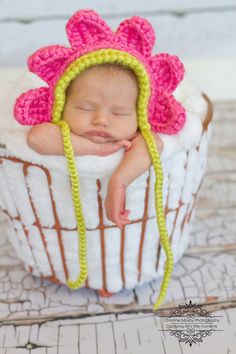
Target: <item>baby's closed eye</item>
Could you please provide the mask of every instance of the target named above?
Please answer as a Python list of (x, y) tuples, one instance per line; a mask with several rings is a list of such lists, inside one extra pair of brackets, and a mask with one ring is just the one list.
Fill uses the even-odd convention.
[(85, 107), (87, 108), (83, 107), (76, 106), (74, 107), (73, 108), (85, 111), (93, 111), (93, 108), (89, 108)]
[(130, 113), (125, 113), (121, 112), (123, 113), (115, 112), (111, 112), (115, 115), (120, 116), (128, 116), (132, 114)]
[[(94, 111), (94, 108), (90, 107), (76, 106), (72, 108), (77, 109), (78, 109), (78, 110), (91, 112)], [(112, 114), (116, 116), (129, 116), (132, 114), (129, 112), (121, 112), (113, 111)]]

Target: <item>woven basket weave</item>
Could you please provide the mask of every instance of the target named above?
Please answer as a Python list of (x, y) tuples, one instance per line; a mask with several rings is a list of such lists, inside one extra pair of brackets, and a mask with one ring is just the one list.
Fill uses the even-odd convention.
[[(5, 149), (0, 148), (0, 207), (7, 216), (11, 230), (9, 237), (18, 255), (22, 260), (26, 269), (33, 274), (57, 283), (65, 283), (68, 278), (75, 279), (79, 273), (78, 250), (78, 235), (70, 191), (70, 184), (68, 175), (34, 163), (20, 159)], [(130, 184), (126, 191), (126, 207), (132, 211), (128, 218), (132, 221), (121, 230), (105, 218), (104, 202), (109, 176), (100, 178), (92, 176), (79, 176), (82, 206), (86, 225), (88, 276), (84, 286), (95, 289), (102, 289), (112, 292), (117, 292), (124, 288), (131, 289), (135, 287), (162, 275), (164, 270), (165, 255), (160, 245), (154, 201), (154, 191), (155, 175), (153, 165), (149, 170)], [(162, 161), (164, 177), (163, 194), (163, 204), (165, 208), (167, 230), (170, 237), (175, 263), (180, 259), (187, 247), (189, 240), (189, 233), (197, 196), (204, 174), (206, 165), (208, 144), (211, 134), (212, 105), (207, 96), (203, 95), (208, 104), (208, 111), (203, 124), (203, 132), (199, 144), (188, 151), (184, 150), (178, 152), (169, 159)], [(65, 218), (63, 214), (63, 207), (70, 211), (71, 219)], [(41, 199), (39, 204), (36, 196), (36, 190), (41, 187)]]

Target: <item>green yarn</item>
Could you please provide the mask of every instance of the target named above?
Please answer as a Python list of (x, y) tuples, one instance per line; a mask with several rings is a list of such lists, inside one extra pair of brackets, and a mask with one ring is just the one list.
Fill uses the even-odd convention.
[(60, 127), (63, 140), (64, 149), (72, 187), (72, 196), (74, 209), (78, 227), (79, 243), (79, 257), (80, 273), (75, 281), (67, 280), (68, 287), (72, 289), (76, 289), (82, 286), (88, 275), (88, 270), (86, 258), (87, 251), (86, 240), (86, 229), (79, 192), (80, 186), (79, 179), (70, 134), (70, 129), (67, 123), (61, 119), (66, 99), (65, 92), (71, 81), (86, 69), (96, 64), (111, 63), (115, 63), (123, 65), (132, 69), (136, 75), (139, 83), (139, 92), (137, 106), (137, 114), (138, 126), (146, 142), (147, 146), (154, 168), (156, 178), (155, 187), (155, 206), (160, 237), (161, 244), (166, 254), (166, 260), (164, 274), (159, 295), (152, 309), (156, 311), (164, 300), (173, 268), (173, 256), (165, 223), (165, 217), (162, 202), (162, 195), (163, 175), (160, 157), (156, 145), (147, 116), (148, 101), (150, 94), (149, 78), (145, 68), (137, 59), (126, 52), (113, 49), (101, 49), (83, 56), (75, 60), (66, 70), (59, 80), (56, 87), (52, 118), (52, 122)]

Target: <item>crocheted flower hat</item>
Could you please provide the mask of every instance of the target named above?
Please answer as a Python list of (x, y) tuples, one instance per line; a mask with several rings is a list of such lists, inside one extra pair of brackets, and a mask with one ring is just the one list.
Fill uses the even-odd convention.
[(173, 258), (165, 223), (165, 218), (162, 203), (162, 194), (163, 174), (160, 159), (153, 136), (150, 131), (168, 134), (175, 134), (179, 132), (185, 123), (186, 115), (184, 108), (175, 100), (172, 93), (183, 78), (184, 68), (178, 57), (164, 53), (152, 55), (152, 51), (155, 41), (155, 33), (150, 23), (142, 17), (134, 16), (121, 22), (116, 31), (113, 32), (103, 19), (92, 9), (83, 9), (75, 13), (66, 24), (66, 31), (71, 48), (58, 45), (54, 45), (41, 48), (28, 58), (28, 66), (30, 71), (36, 74), (46, 82), (48, 86), (30, 90), (20, 95), (17, 99), (14, 106), (14, 116), (19, 123), (25, 125), (34, 125), (46, 122), (51, 122), (59, 126), (61, 130), (72, 188), (72, 195), (75, 213), (78, 224), (80, 273), (76, 281), (68, 280), (67, 285), (71, 288), (76, 289), (84, 283), (88, 273), (86, 259), (86, 231), (79, 191), (79, 180), (70, 137), (70, 127), (62, 118), (66, 97), (66, 89), (75, 78), (85, 70), (95, 65), (102, 64), (116, 63), (132, 69), (138, 80), (137, 121), (139, 129), (146, 142), (154, 168), (156, 177), (155, 190), (155, 204), (161, 243), (166, 253), (166, 261), (163, 279), (159, 296), (153, 307), (155, 311), (164, 300), (173, 267)]

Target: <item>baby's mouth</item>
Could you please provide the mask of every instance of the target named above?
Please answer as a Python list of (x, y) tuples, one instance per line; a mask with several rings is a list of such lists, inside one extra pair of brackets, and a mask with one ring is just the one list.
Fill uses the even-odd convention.
[(90, 130), (92, 131), (88, 131), (84, 134), (87, 134), (91, 136), (96, 136), (108, 138), (113, 138), (113, 137), (110, 133), (100, 130)]
[(110, 134), (106, 132), (101, 131), (97, 131), (93, 130), (95, 131), (89, 131), (85, 132), (85, 136), (89, 138), (91, 140), (96, 142), (113, 141), (115, 140), (113, 136)]
[(115, 140), (115, 139), (108, 137), (106, 137), (95, 135), (94, 136), (89, 134), (85, 134), (86, 137), (93, 142), (99, 143), (110, 142), (114, 142)]

